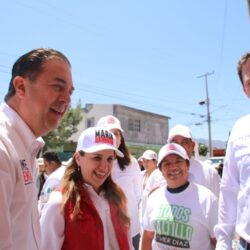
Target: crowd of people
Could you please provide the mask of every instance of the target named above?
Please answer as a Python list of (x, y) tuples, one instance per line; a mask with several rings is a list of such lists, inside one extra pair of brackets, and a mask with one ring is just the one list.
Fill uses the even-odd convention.
[[(72, 158), (65, 165), (61, 162), (56, 152), (46, 151), (40, 159), (36, 158), (44, 145), (43, 136), (58, 126), (69, 106), (74, 88), (69, 59), (59, 51), (52, 49), (39, 48), (22, 55), (13, 66), (9, 88), (4, 101), (0, 106), (0, 202), (0, 250), (75, 250), (79, 249), (94, 250), (156, 250), (160, 249), (173, 250), (187, 249), (200, 250), (231, 250), (236, 238), (236, 249), (250, 249), (250, 133), (249, 129), (250, 115), (245, 116), (236, 122), (229, 139), (221, 178), (213, 166), (194, 157), (195, 141), (189, 128), (181, 124), (175, 126), (170, 129), (168, 139), (158, 152), (147, 148), (140, 158), (140, 166), (137, 160), (129, 151), (121, 122), (118, 118), (112, 115), (101, 117), (94, 127), (86, 128), (80, 135)], [(239, 60), (238, 72), (244, 93), (250, 98), (250, 52)]]

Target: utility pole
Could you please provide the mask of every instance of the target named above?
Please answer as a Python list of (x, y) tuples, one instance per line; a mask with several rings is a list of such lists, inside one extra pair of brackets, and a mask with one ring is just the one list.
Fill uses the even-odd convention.
[(201, 105), (205, 104), (206, 103), (207, 109), (207, 115), (208, 129), (208, 133), (209, 149), (209, 156), (212, 157), (213, 155), (212, 145), (211, 132), (211, 124), (210, 107), (209, 109), (210, 104), (209, 99), (208, 88), (207, 77), (214, 74), (214, 72), (210, 72), (212, 73), (206, 73), (202, 75), (197, 77), (197, 78), (201, 78), (204, 77), (205, 79), (206, 95), (206, 99), (205, 103), (204, 102), (200, 102), (200, 106)]
[(250, 0), (247, 0), (248, 9), (249, 17), (250, 15)]

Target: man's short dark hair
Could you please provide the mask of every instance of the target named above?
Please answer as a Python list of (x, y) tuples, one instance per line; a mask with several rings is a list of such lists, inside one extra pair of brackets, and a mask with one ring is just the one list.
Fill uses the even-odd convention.
[(42, 157), (43, 159), (49, 162), (53, 161), (55, 162), (59, 165), (61, 165), (61, 162), (59, 158), (57, 153), (52, 151), (48, 151), (44, 153)]
[(42, 67), (44, 63), (45, 62), (52, 59), (57, 58), (61, 59), (68, 63), (70, 67), (70, 63), (66, 56), (60, 52), (56, 50), (49, 48), (39, 48), (37, 49), (31, 50), (31, 51), (21, 56), (14, 64), (12, 70), (12, 76), (9, 85), (8, 91), (4, 99), (6, 103), (11, 97), (15, 95), (15, 89), (13, 85), (13, 79), (17, 76), (27, 77), (32, 81), (34, 81), (38, 75), (43, 71)]
[(246, 62), (246, 61), (250, 59), (250, 52), (248, 52), (244, 54), (240, 59), (237, 66), (237, 70), (240, 80), (242, 84), (243, 86), (244, 84), (242, 74), (242, 67)]

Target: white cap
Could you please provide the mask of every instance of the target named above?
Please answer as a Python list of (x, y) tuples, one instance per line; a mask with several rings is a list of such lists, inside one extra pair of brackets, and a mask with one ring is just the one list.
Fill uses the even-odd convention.
[(78, 140), (76, 151), (81, 151), (81, 150), (87, 153), (92, 153), (103, 150), (107, 149), (111, 149), (114, 150), (119, 157), (124, 157), (123, 153), (119, 150), (117, 149), (116, 144), (116, 138), (114, 134), (110, 131), (99, 127), (91, 127), (83, 131)]
[(146, 150), (141, 157), (142, 158), (148, 160), (153, 160), (153, 159), (157, 160), (157, 153), (155, 151), (151, 150)]
[(42, 158), (38, 158), (36, 159), (37, 161), (38, 166), (39, 165), (43, 165), (44, 163), (44, 159)]
[(167, 143), (169, 144), (165, 144), (160, 150), (158, 156), (158, 162), (157, 164), (159, 165), (165, 157), (169, 155), (174, 154), (178, 155), (184, 159), (190, 160), (185, 149), (181, 146), (175, 143)]
[(169, 132), (168, 142), (172, 142), (171, 141), (175, 136), (180, 135), (178, 136), (183, 136), (183, 137), (192, 139), (192, 135), (190, 130), (187, 126), (181, 125), (177, 125), (173, 127)]
[(138, 161), (142, 161), (143, 160), (141, 155), (137, 160)]
[(118, 119), (112, 115), (108, 115), (108, 116), (101, 117), (97, 123), (97, 127), (101, 127), (109, 130), (114, 129), (118, 129), (122, 132), (124, 132), (124, 130), (122, 129), (120, 121)]

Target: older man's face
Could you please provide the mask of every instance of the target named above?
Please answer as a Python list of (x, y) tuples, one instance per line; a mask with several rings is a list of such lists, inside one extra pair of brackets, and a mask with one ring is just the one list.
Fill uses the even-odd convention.
[(70, 104), (71, 99), (71, 95), (74, 89), (72, 79), (70, 66), (64, 61), (60, 59), (52, 59), (43, 63), (43, 71), (37, 76), (35, 80), (32, 80), (27, 77), (23, 77), (17, 76), (15, 79), (16, 85), (18, 85), (20, 90), (18, 91), (18, 95), (22, 101), (19, 107), (22, 113), (22, 118), (32, 130), (35, 136), (39, 137), (46, 134), (57, 127), (62, 119)]
[(192, 140), (191, 138), (187, 138), (179, 135), (177, 135), (172, 138), (171, 143), (175, 143), (181, 145), (186, 151), (189, 157), (190, 159), (191, 157), (192, 156), (195, 144)]

